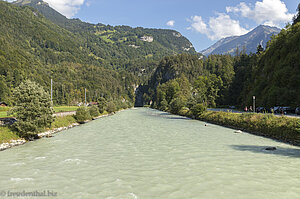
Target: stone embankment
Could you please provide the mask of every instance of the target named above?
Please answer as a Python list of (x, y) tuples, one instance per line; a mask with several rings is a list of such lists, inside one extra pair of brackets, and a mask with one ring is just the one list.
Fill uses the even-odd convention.
[(0, 151), (2, 151), (9, 148), (16, 146), (25, 144), (26, 142), (26, 140), (24, 139), (19, 139), (17, 140), (12, 140), (8, 143), (4, 143), (0, 144)]

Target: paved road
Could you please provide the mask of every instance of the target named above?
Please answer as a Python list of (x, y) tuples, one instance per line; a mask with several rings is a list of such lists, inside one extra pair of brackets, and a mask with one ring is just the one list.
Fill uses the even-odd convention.
[[(236, 113), (245, 113), (244, 111), (240, 111), (235, 109), (223, 108), (208, 108), (208, 110), (215, 111), (231, 112)], [(290, 117), (293, 117), (300, 118), (300, 115), (292, 114), (288, 114), (284, 116)], [(281, 114), (276, 114), (278, 113), (274, 114), (277, 116), (281, 116)], [(267, 114), (271, 114), (269, 113), (264, 113)]]

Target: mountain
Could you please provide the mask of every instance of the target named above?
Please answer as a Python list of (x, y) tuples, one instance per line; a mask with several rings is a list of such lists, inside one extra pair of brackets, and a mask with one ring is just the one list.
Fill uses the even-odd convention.
[(10, 104), (12, 90), (17, 86), (25, 79), (29, 79), (38, 83), (49, 91), (50, 85), (50, 79), (53, 79), (53, 90), (54, 104), (73, 104), (84, 101), (84, 90), (87, 89), (87, 101), (95, 101), (100, 96), (104, 97), (109, 100), (118, 102), (120, 104), (131, 104), (134, 100), (134, 88), (137, 83), (137, 79), (134, 75), (123, 70), (113, 70), (107, 67), (107, 61), (101, 59), (93, 56), (93, 52), (86, 44), (86, 39), (79, 34), (73, 33), (51, 22), (33, 8), (16, 6), (0, 0), (0, 100)]
[(280, 32), (279, 28), (262, 25), (261, 25), (244, 35), (227, 37), (220, 40), (210, 47), (200, 52), (203, 54), (207, 56), (207, 55), (214, 54), (229, 54), (234, 55), (236, 51), (237, 47), (240, 51), (245, 48), (247, 54), (251, 53), (255, 53), (257, 51), (257, 47), (260, 43), (265, 49), (267, 43), (271, 38), (272, 35), (276, 35)]
[(13, 3), (20, 6), (29, 6), (33, 8), (57, 25), (85, 39), (84, 44), (91, 52), (90, 56), (92, 56), (101, 61), (108, 67), (115, 68), (124, 68), (128, 71), (134, 72), (137, 76), (146, 75), (152, 73), (157, 64), (163, 56), (183, 53), (197, 54), (193, 46), (189, 40), (176, 31), (167, 29), (152, 29), (139, 27), (135, 28), (127, 26), (115, 26), (105, 25), (100, 23), (96, 24), (85, 23), (78, 19), (69, 19), (64, 16), (52, 8), (46, 3), (41, 0), (19, 0)]

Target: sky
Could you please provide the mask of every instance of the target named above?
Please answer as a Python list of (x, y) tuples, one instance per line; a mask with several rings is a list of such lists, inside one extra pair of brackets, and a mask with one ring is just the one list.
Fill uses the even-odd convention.
[(296, 14), (296, 9), (300, 0), (232, 0), (228, 1), (216, 0), (44, 0), (52, 7), (69, 18), (78, 18), (83, 21), (97, 24), (98, 23), (113, 25), (127, 25), (133, 27), (172, 29), (178, 31), (190, 40), (197, 51), (204, 50), (222, 38), (230, 36), (245, 34), (261, 24), (275, 26), (281, 28), (285, 27), (287, 23), (292, 21), (292, 17)]

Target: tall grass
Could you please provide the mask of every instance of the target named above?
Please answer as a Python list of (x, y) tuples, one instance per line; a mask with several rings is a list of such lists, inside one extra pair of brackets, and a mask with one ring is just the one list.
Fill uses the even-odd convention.
[(8, 142), (13, 139), (14, 140), (20, 139), (20, 138), (17, 134), (17, 133), (9, 129), (9, 127), (5, 126), (0, 126), (0, 144), (7, 142)]
[(62, 127), (66, 127), (72, 125), (70, 124), (76, 123), (76, 122), (75, 118), (71, 115), (67, 116), (59, 117), (56, 117), (54, 122), (51, 125), (51, 129)]

